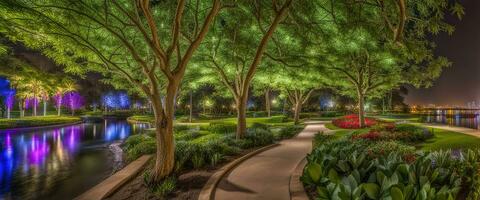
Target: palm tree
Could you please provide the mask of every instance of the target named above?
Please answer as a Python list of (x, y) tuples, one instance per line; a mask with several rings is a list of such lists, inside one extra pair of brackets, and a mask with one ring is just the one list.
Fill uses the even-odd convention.
[(75, 91), (77, 90), (77, 86), (72, 79), (66, 78), (58, 82), (54, 88), (55, 92), (55, 97), (54, 97), (56, 102), (57, 114), (59, 117), (61, 114), (61, 107), (63, 99), (64, 94), (68, 92)]

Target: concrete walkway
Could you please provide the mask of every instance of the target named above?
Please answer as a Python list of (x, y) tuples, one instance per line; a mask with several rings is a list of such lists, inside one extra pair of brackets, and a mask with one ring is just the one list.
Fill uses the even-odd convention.
[(445, 130), (457, 132), (476, 137), (479, 137), (480, 139), (480, 130), (468, 128), (462, 127), (451, 126), (447, 125), (435, 124), (431, 124), (423, 123), (425, 124), (421, 124), (421, 125), (432, 128), (444, 129)]
[(317, 132), (327, 130), (324, 126), (324, 122), (310, 122), (302, 132), (294, 138), (282, 141), (279, 146), (273, 148), (256, 155), (240, 164), (221, 180), (215, 192), (214, 199), (221, 200), (241, 200), (248, 199), (271, 200), (290, 200), (289, 186), (290, 178), (295, 168), (307, 154), (311, 152), (313, 137)]

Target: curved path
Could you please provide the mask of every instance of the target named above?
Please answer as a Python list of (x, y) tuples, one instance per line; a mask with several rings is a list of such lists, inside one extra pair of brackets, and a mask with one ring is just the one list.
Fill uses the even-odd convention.
[(289, 184), (291, 175), (296, 167), (305, 157), (311, 150), (313, 136), (319, 131), (329, 130), (324, 127), (324, 122), (309, 122), (305, 129), (295, 137), (291, 139), (281, 141), (279, 146), (270, 149), (256, 155), (241, 163), (222, 179), (218, 185), (215, 191), (214, 199), (221, 200), (241, 200), (245, 199), (274, 200), (290, 199)]

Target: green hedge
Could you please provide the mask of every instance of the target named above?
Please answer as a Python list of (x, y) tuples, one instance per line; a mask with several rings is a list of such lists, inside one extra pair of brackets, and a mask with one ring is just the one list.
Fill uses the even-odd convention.
[(46, 126), (64, 124), (79, 122), (82, 120), (78, 117), (62, 116), (39, 116), (37, 117), (27, 117), (11, 119), (0, 119), (0, 129), (17, 128), (31, 127)]

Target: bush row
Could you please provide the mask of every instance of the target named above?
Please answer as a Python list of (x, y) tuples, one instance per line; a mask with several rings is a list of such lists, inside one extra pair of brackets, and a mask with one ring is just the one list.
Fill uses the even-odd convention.
[[(274, 133), (270, 129), (266, 124), (255, 123), (251, 127), (247, 129), (247, 133), (243, 139), (235, 139), (235, 133), (230, 131), (232, 127), (228, 124), (215, 124), (206, 128), (213, 131), (206, 131), (183, 126), (179, 126), (175, 128), (176, 151), (175, 153), (176, 159), (176, 170), (179, 171), (184, 169), (201, 168), (207, 166), (215, 166), (227, 156), (234, 155), (238, 153), (241, 149), (247, 149), (255, 147), (263, 146), (274, 143), (277, 140), (285, 139), (291, 137), (303, 129), (303, 126), (287, 126)], [(151, 133), (135, 135), (131, 136), (124, 142), (123, 147), (128, 160), (132, 160), (136, 159), (142, 155), (155, 153), (156, 150), (155, 135), (153, 131)]]
[[(415, 152), (414, 148), (394, 140), (383, 141), (359, 140), (353, 140), (348, 137), (338, 139), (334, 136), (318, 135), (315, 139), (316, 146), (312, 153), (307, 157), (308, 162), (301, 179), (308, 188), (315, 191), (316, 199), (439, 199), (479, 199), (480, 167), (480, 151), (470, 151), (465, 152), (459, 151), (425, 152), (419, 151)], [(460, 191), (465, 191), (464, 197), (460, 198)]]

